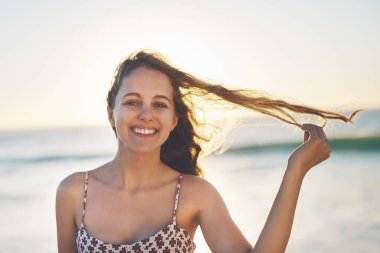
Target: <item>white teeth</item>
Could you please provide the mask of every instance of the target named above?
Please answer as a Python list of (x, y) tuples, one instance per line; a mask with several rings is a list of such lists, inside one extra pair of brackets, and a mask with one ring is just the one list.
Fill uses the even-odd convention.
[(145, 129), (133, 128), (133, 131), (140, 134), (152, 134), (156, 132), (156, 130), (154, 129)]

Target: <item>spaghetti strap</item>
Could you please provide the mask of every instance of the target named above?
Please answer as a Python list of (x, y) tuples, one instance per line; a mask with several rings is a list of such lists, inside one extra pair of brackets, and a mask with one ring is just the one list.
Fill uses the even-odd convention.
[(173, 223), (176, 224), (176, 215), (178, 206), (179, 196), (181, 185), (182, 180), (183, 176), (181, 174), (178, 179), (176, 190), (175, 201), (174, 205), (173, 218)]
[(88, 171), (86, 171), (85, 178), (84, 194), (83, 203), (83, 208), (81, 220), (81, 230), (84, 226), (83, 223), (84, 219), (86, 204), (87, 193), (88, 177)]

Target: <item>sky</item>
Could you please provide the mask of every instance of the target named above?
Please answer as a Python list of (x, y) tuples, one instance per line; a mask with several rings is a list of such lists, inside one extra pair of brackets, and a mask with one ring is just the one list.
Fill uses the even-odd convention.
[(174, 65), (199, 77), (224, 84), (228, 87), (262, 90), (276, 97), (291, 102), (337, 111), (380, 107), (380, 2), (366, 0), (348, 1), (315, 0), (293, 1), (202, 1), (198, 0), (186, 1), (36, 1), (10, 1), (0, 0), (0, 77), (0, 130), (99, 125), (108, 125), (105, 97), (115, 69), (120, 60), (139, 49), (153, 49), (165, 55)]

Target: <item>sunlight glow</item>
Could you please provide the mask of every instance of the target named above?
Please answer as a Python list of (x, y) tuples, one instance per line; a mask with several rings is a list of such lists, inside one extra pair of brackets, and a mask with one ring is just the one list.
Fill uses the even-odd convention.
[[(232, 4), (226, 1), (190, 2), (167, 1), (146, 3), (135, 1), (119, 2), (111, 7), (100, 1), (78, 3), (75, 8), (68, 2), (47, 5), (39, 0), (20, 6), (10, 3), (0, 8), (4, 22), (0, 23), (3, 33), (0, 64), (2, 77), (0, 114), (7, 120), (0, 121), (0, 129), (7, 129), (80, 125), (108, 125), (105, 98), (114, 70), (121, 59), (138, 50), (145, 49), (156, 50), (168, 58), (175, 66), (200, 78), (229, 87), (263, 90), (281, 99), (331, 110), (370, 107), (379, 107), (380, 77), (376, 60), (380, 57), (377, 47), (380, 41), (375, 24), (380, 23), (374, 7), (366, 6), (354, 2), (346, 3), (344, 11), (335, 3), (318, 4), (307, 1), (297, 5), (279, 3), (275, 9), (273, 3), (244, 1)], [(346, 21), (337, 23), (337, 19)], [(201, 3), (202, 9), (197, 8)]]

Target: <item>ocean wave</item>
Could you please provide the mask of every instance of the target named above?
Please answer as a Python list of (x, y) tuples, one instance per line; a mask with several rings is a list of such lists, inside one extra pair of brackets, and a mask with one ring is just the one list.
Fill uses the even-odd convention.
[[(20, 155), (0, 157), (0, 164), (30, 164), (54, 162), (83, 161), (84, 160), (111, 159), (113, 154), (107, 152), (103, 153), (92, 153), (91, 151), (86, 154), (55, 154), (43, 155), (21, 156)], [(372, 136), (351, 138), (341, 138), (329, 139), (329, 142), (332, 152), (367, 152), (380, 151), (380, 135), (376, 136)], [(301, 142), (291, 141), (284, 141), (286, 142), (281, 142), (258, 144), (252, 144), (237, 146), (232, 146), (227, 149), (226, 152), (231, 153), (253, 153), (290, 152), (302, 144)]]

